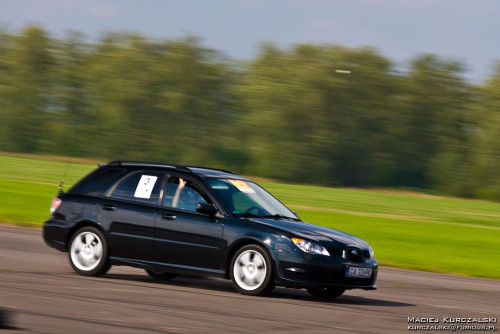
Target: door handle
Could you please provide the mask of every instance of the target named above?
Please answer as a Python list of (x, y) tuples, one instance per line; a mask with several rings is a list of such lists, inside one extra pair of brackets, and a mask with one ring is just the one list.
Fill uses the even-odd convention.
[(171, 214), (162, 214), (161, 218), (164, 220), (175, 220), (176, 218), (176, 216)]
[(110, 204), (106, 204), (102, 205), (102, 208), (107, 211), (113, 211), (115, 210), (115, 206)]

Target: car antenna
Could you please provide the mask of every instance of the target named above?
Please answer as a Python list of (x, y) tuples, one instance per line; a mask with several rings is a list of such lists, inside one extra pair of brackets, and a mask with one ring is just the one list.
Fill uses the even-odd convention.
[(71, 154), (67, 162), (62, 176), (59, 183), (58, 188), (58, 194), (60, 195), (64, 194), (63, 186), (64, 184), (64, 180), (68, 174), (69, 166), (72, 160), (72, 156)]
[(60, 195), (64, 193), (63, 186), (64, 182), (63, 178), (61, 178), (58, 186), (58, 194)]
[(70, 145), (69, 149), (70, 155), (65, 167), (64, 171), (59, 183), (58, 188), (58, 195), (60, 195), (64, 194), (63, 186), (64, 184), (64, 180), (66, 177), (68, 173), (69, 167), (72, 162), (74, 154), (74, 148), (76, 145), (80, 131), (76, 131), (76, 135), (74, 136), (74, 140), (68, 145)]

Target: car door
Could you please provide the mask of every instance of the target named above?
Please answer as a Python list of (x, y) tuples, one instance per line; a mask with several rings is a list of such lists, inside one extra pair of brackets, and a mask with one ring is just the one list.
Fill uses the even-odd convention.
[(196, 212), (197, 203), (212, 203), (203, 187), (198, 181), (185, 176), (170, 176), (164, 187), (160, 213), (156, 218), (154, 251), (156, 260), (166, 265), (188, 270), (206, 270), (216, 272), (221, 271), (221, 252), (223, 227), (221, 219)]
[(129, 174), (119, 182), (109, 198), (104, 199), (101, 204), (99, 220), (103, 225), (108, 226), (108, 236), (110, 248), (110, 255), (115, 258), (133, 260), (135, 261), (140, 260), (148, 261), (152, 260), (155, 216), (159, 213), (159, 197), (164, 174), (162, 173), (147, 171), (140, 171)]

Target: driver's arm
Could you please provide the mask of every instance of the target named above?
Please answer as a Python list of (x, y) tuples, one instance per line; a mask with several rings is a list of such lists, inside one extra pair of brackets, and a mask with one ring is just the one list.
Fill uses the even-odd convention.
[(187, 182), (181, 178), (179, 178), (179, 184), (174, 195), (172, 203), (172, 207), (176, 208), (179, 200), (181, 190), (183, 189)]

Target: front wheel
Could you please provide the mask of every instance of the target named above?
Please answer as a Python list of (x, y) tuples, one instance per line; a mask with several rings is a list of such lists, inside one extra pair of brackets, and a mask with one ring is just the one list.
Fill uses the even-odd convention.
[(328, 288), (308, 288), (307, 290), (310, 294), (316, 298), (321, 299), (332, 299), (336, 298), (340, 296), (345, 292), (345, 288), (335, 287), (332, 287)]
[(74, 233), (69, 244), (69, 259), (73, 268), (78, 274), (86, 276), (100, 276), (105, 274), (111, 267), (108, 256), (108, 248), (103, 233), (98, 229), (94, 227), (83, 227)]
[(272, 261), (266, 250), (262, 246), (256, 245), (247, 245), (238, 250), (231, 261), (230, 272), (231, 279), (238, 292), (247, 295), (262, 295), (270, 292), (274, 287), (273, 268)]

